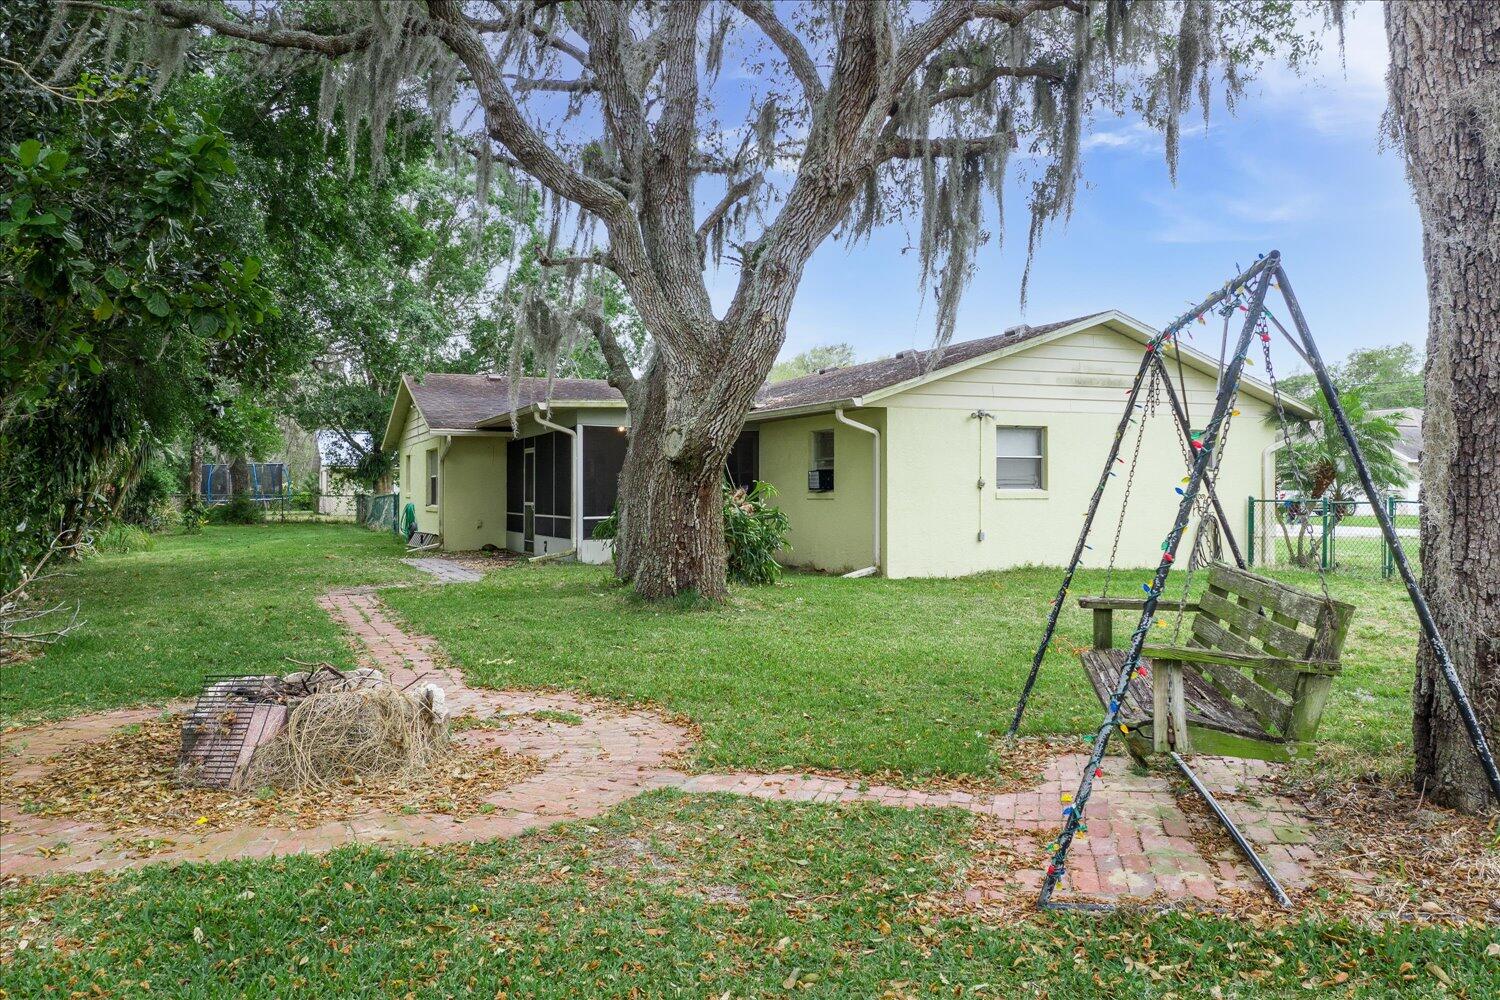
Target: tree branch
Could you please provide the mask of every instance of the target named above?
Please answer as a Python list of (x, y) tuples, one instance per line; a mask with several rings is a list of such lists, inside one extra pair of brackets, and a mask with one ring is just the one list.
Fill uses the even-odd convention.
[(508, 149), (524, 170), (561, 196), (605, 219), (616, 218), (628, 210), (628, 205), (615, 189), (573, 170), (552, 150), (521, 114), (513, 96), (505, 85), (481, 37), (462, 20), (461, 7), (453, 0), (429, 0), (432, 22), (438, 34), (470, 71), (485, 114), (487, 132)]
[(605, 316), (597, 310), (585, 307), (578, 310), (579, 319), (590, 329), (599, 345), (609, 371), (607, 381), (626, 397), (627, 405), (633, 405), (631, 398), (636, 380), (630, 368), (622, 346)]
[(217, 34), (246, 40), (273, 47), (298, 49), (335, 57), (361, 50), (369, 45), (374, 36), (373, 28), (365, 27), (353, 31), (329, 35), (299, 29), (257, 28), (239, 21), (218, 15), (200, 6), (174, 0), (151, 0), (157, 11), (184, 26), (194, 24), (207, 28)]
[(757, 172), (731, 185), (725, 194), (699, 226), (696, 233), (701, 247), (709, 234), (734, 204), (753, 193), (764, 182), (764, 172)]
[(825, 88), (812, 59), (802, 42), (777, 16), (771, 5), (763, 0), (731, 0), (732, 5), (758, 26), (786, 58), (792, 72), (800, 82), (810, 106), (816, 107), (824, 95)]
[(506, 78), (511, 80), (518, 91), (539, 91), (573, 93), (584, 93), (595, 92), (599, 89), (597, 83), (593, 78), (581, 77), (571, 80), (566, 80), (547, 78), (529, 78), (511, 74), (505, 74)]
[(977, 96), (999, 79), (1008, 77), (1019, 78), (1042, 78), (1061, 84), (1065, 79), (1065, 73), (1057, 66), (1032, 65), (1019, 67), (996, 66), (977, 71), (970, 80), (940, 89), (933, 96), (929, 104), (935, 106), (953, 100)]
[(927, 20), (908, 34), (900, 46), (894, 60), (893, 91), (898, 92), (927, 58), (971, 20), (990, 19), (1009, 24), (1017, 24), (1038, 13), (1062, 7), (1081, 12), (1087, 10), (1079, 0), (1030, 0), (1014, 3), (973, 0), (946, 0)]
[(575, 265), (591, 265), (604, 267), (613, 270), (613, 261), (607, 253), (601, 252), (596, 252), (589, 255), (574, 255), (552, 256), (545, 253), (537, 254), (537, 262), (540, 266), (549, 267), (555, 267)]

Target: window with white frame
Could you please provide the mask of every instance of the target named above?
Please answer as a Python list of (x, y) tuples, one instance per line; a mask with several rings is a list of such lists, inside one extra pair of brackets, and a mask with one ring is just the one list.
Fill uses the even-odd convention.
[(436, 449), (425, 451), (427, 488), (426, 501), (427, 506), (436, 506), (438, 502), (438, 455)]
[(1045, 429), (1038, 427), (997, 427), (996, 432), (996, 488), (1002, 490), (1039, 490), (1045, 488)]
[(403, 491), (409, 500), (414, 499), (414, 481), (412, 475), (412, 457), (409, 451), (405, 457), (404, 473), (402, 479), (401, 486)]

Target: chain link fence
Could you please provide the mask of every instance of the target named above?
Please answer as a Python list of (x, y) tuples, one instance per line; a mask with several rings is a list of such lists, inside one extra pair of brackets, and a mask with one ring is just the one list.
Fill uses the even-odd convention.
[[(338, 523), (359, 524), (374, 530), (397, 532), (398, 493), (374, 494), (359, 492), (292, 491), (274, 494), (249, 494), (247, 499), (259, 509), (264, 520), (279, 523)], [(212, 524), (216, 520), (215, 509), (227, 508), (231, 498), (227, 496), (198, 496), (203, 519)], [(170, 497), (170, 506), (175, 517), (180, 518), (193, 494), (179, 493)]]
[[(1261, 498), (1248, 497), (1245, 553), (1248, 565), (1263, 567), (1290, 567), (1392, 579), (1397, 576), (1392, 550), (1385, 540), (1376, 515), (1368, 500), (1342, 501), (1325, 499)], [(1419, 568), (1419, 538), (1420, 502), (1389, 497), (1382, 503), (1394, 526), (1402, 548), (1414, 568)]]

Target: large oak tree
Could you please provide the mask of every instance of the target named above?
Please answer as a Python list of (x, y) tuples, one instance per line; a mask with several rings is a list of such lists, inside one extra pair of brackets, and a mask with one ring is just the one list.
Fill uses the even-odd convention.
[[(1392, 3), (1384, 10), (1390, 49), (1390, 122), (1404, 157), (1421, 217), (1429, 302), (1422, 480), (1421, 566), (1424, 586), (1459, 675), (1466, 685), (1491, 747), (1500, 741), (1500, 5), (1488, 0), (1450, 0), (1444, 3)], [(1419, 647), (1414, 698), (1415, 781), (1432, 800), (1475, 812), (1493, 799), (1429, 645)]]
[[(384, 4), (149, 2), (125, 15), (90, 0), (61, 0), (70, 17), (106, 17), (145, 27), (143, 50), (170, 68), (190, 37), (210, 33), (324, 61), (325, 97), (367, 122), (378, 149), (397, 101), (422, 99), (440, 118), (474, 113), (473, 143), (483, 179), (496, 164), (540, 185), (554, 214), (570, 219), (548, 260), (568, 270), (606, 268), (618, 275), (653, 342), (650, 362), (635, 370), (585, 294), (573, 310), (534, 313), (542, 347), (568, 344), (570, 326), (596, 337), (630, 409), (633, 429), (622, 479), (617, 571), (648, 597), (693, 590), (714, 598), (726, 591), (719, 485), (724, 459), (783, 342), (788, 315), (804, 268), (817, 246), (842, 227), (852, 236), (907, 216), (918, 221), (917, 271), (932, 290), (938, 342), (946, 341), (981, 244), (982, 194), (1000, 195), (1012, 155), (1030, 180), (1031, 239), (1070, 209), (1080, 174), (1080, 136), (1094, 115), (1132, 112), (1163, 133), (1169, 165), (1175, 162), (1180, 119), (1194, 106), (1207, 110), (1218, 87), (1231, 96), (1278, 49), (1294, 59), (1308, 51), (1289, 1), (1134, 3), (1127, 0), (808, 0), (675, 0), (438, 0)], [(716, 81), (726, 64), (756, 84), (731, 119)], [(714, 310), (705, 275), (720, 266), (738, 271), (726, 308)]]

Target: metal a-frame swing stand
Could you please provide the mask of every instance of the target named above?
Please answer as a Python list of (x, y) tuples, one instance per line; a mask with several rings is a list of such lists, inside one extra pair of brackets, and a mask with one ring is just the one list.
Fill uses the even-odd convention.
[[(1046, 650), (1050, 646), (1062, 606), (1083, 553), (1097, 509), (1146, 376), (1153, 365), (1162, 366), (1161, 347), (1202, 314), (1249, 288), (1251, 301), (1236, 346), (1223, 373), (1212, 414), (1206, 426), (1152, 582), (1146, 586), (1146, 600), (1119, 672), (1113, 696), (1093, 742), (1092, 751), (1072, 800), (1063, 807), (1063, 826), (1047, 868), (1038, 899), (1039, 908), (1076, 908), (1051, 899), (1066, 870), (1067, 854), (1079, 829), (1110, 738), (1120, 727), (1121, 706), (1129, 681), (1138, 668), (1142, 650), (1183, 535), (1200, 490), (1207, 490), (1222, 524), (1228, 525), (1208, 477), (1258, 323), (1264, 313), (1267, 292), (1274, 282), (1284, 299), (1296, 336), (1275, 322), (1285, 339), (1310, 367), (1348, 448), (1366, 494), (1461, 718), (1494, 795), (1500, 800), (1500, 775), (1471, 703), (1375, 485), (1338, 396), (1281, 263), (1279, 251), (1272, 251), (1176, 320), (1148, 343), (1076, 546), (1031, 666), (1008, 734), (1016, 734)], [(1212, 808), (1283, 906), (1290, 904), (1284, 892), (1184, 761), (1174, 752), (1173, 759)], [(1185, 429), (1186, 415), (1177, 399), (1169, 393), (1174, 414)], [(1225, 532), (1237, 564), (1245, 565), (1231, 533)]]

